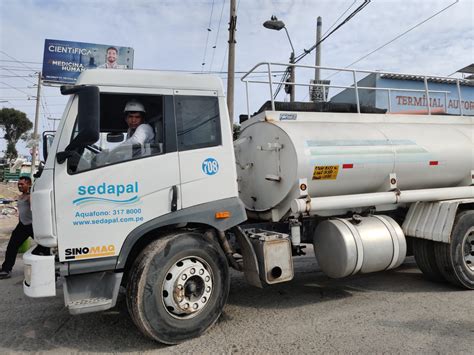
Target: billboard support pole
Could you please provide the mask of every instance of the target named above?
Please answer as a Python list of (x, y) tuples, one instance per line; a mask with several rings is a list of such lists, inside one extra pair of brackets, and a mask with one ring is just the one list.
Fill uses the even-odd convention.
[(41, 83), (41, 74), (42, 76), (41, 70), (38, 74), (37, 94), (36, 97), (36, 105), (35, 118), (33, 130), (33, 143), (32, 152), (31, 171), (30, 176), (33, 182), (36, 165), (36, 160), (38, 148), (38, 138), (37, 140), (38, 132), (38, 127), (39, 115), (40, 105)]

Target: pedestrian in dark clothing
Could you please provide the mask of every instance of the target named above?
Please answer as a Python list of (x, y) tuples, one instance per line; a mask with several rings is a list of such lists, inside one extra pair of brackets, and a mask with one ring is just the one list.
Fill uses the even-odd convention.
[(21, 193), (17, 201), (17, 205), (19, 213), (19, 223), (13, 231), (6, 250), (5, 258), (0, 273), (0, 279), (11, 278), (11, 271), (15, 263), (19, 247), (26, 241), (28, 237), (33, 237), (32, 216), (30, 202), (30, 191), (32, 183), (30, 178), (27, 176), (23, 176), (19, 178), (18, 184), (18, 188)]

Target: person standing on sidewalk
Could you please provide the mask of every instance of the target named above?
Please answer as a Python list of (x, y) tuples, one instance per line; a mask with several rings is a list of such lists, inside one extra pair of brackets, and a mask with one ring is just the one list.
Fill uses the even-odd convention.
[(32, 215), (30, 203), (30, 191), (32, 183), (30, 177), (26, 176), (19, 177), (18, 188), (21, 193), (17, 201), (17, 205), (19, 213), (19, 222), (11, 235), (7, 248), (4, 261), (0, 273), (0, 279), (6, 279), (11, 277), (11, 271), (15, 263), (19, 247), (25, 242), (29, 236), (33, 237), (32, 219)]

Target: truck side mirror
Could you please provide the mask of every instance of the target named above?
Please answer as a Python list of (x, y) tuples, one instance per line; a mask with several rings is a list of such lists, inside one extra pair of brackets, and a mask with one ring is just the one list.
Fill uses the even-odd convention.
[(119, 143), (123, 141), (124, 140), (124, 136), (123, 133), (108, 133), (106, 138), (107, 142), (112, 143)]
[[(78, 107), (77, 126), (78, 133), (72, 140), (65, 150), (67, 152), (76, 152), (78, 150), (94, 143), (99, 139), (100, 133), (99, 125), (100, 119), (100, 99), (99, 88), (95, 86), (61, 86), (61, 93), (64, 95), (77, 94), (79, 99)], [(64, 154), (61, 154), (63, 152), (57, 152), (64, 158)], [(65, 154), (67, 157), (70, 154)]]
[(53, 142), (55, 135), (55, 131), (44, 131), (42, 135), (43, 151), (43, 155), (44, 161), (46, 161), (48, 156), (49, 151)]

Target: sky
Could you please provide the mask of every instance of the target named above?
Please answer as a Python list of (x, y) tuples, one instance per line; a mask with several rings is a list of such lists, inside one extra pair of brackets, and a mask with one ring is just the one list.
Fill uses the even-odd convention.
[[(141, 69), (189, 71), (197, 74), (210, 72), (222, 78), (225, 91), (227, 83), (227, 45), (230, 0), (80, 0), (0, 0), (0, 108), (9, 107), (25, 112), (30, 120), (34, 122), (37, 74), (42, 68), (44, 41), (50, 39), (114, 45), (134, 48), (134, 69)], [(474, 0), (372, 0), (366, 7), (324, 41), (321, 47), (322, 58), (321, 65), (340, 68), (350, 66), (354, 68), (416, 74), (447, 76), (474, 62)], [(235, 109), (234, 121), (238, 122), (238, 115), (246, 112), (245, 86), (239, 79), (258, 62), (288, 62), (291, 48), (284, 32), (268, 30), (261, 25), (273, 15), (284, 21), (297, 55), (316, 43), (316, 17), (322, 16), (324, 33), (340, 23), (365, 0), (237, 0)], [(59, 88), (42, 86), (38, 132), (55, 129), (67, 99), (59, 94)], [(260, 85), (251, 87), (251, 112), (256, 111), (268, 98), (268, 88)], [(313, 72), (296, 70), (296, 81), (309, 82)], [(332, 83), (350, 84), (347, 76), (339, 74), (331, 77)], [(298, 88), (296, 98), (299, 102), (308, 100), (307, 88)], [(312, 51), (299, 64), (314, 65), (315, 57)], [(24, 143), (18, 143), (20, 153), (29, 154)], [(327, 78), (331, 72), (323, 70), (322, 79)], [(5, 142), (0, 138), (0, 151), (5, 149)], [(282, 92), (281, 99), (287, 101)]]

